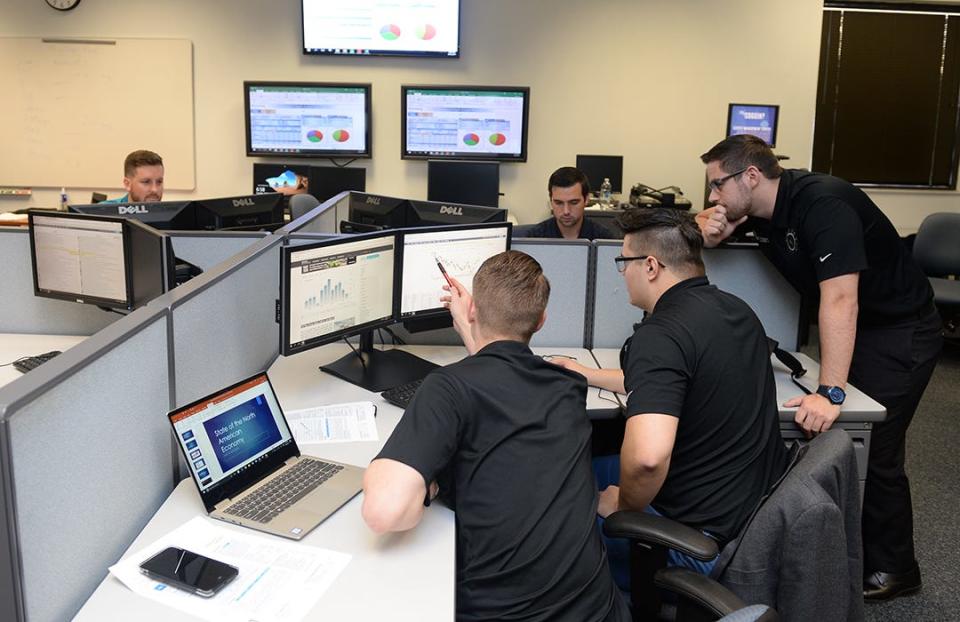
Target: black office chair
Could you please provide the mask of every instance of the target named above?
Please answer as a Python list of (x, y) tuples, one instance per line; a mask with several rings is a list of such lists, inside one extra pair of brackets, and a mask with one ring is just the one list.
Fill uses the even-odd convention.
[[(861, 620), (863, 616), (859, 486), (856, 461), (851, 440), (844, 431), (837, 429), (820, 434), (813, 441), (792, 451), (790, 467), (752, 515), (742, 533), (722, 549), (711, 578), (680, 568), (665, 568), (668, 547), (707, 562), (719, 553), (716, 542), (697, 531), (663, 517), (637, 512), (616, 512), (606, 519), (603, 530), (608, 537), (625, 537), (631, 540), (631, 597), (635, 621), (672, 619), (681, 622), (701, 622), (721, 619), (742, 609), (745, 603), (765, 605), (776, 610), (763, 613), (765, 620)], [(676, 606), (664, 605), (660, 589), (676, 594)]]
[(960, 337), (960, 279), (960, 240), (960, 213), (936, 213), (927, 216), (921, 224), (913, 244), (913, 256), (928, 278), (934, 291), (935, 302), (943, 318), (947, 336)]
[(291, 215), (291, 219), (294, 220), (304, 215), (319, 205), (320, 201), (312, 195), (308, 194), (298, 194), (290, 197), (289, 203), (289, 207)]

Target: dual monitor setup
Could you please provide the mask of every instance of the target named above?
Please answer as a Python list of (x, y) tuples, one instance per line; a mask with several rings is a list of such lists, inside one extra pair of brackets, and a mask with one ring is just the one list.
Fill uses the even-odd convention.
[(184, 201), (121, 203), (72, 204), (68, 206), (69, 212), (97, 216), (134, 218), (160, 230), (219, 230), (248, 231), (271, 230), (283, 225), (283, 195), (275, 193), (263, 195), (252, 195)]
[(447, 274), (471, 289), (474, 274), (486, 259), (510, 248), (511, 223), (502, 222), (454, 226), (389, 230), (282, 248), (281, 256), (280, 319), (280, 353), (286, 356), (352, 336), (360, 336), (360, 349), (320, 368), (325, 371), (371, 391), (381, 391), (422, 378), (436, 366), (409, 353), (396, 349), (378, 350), (373, 347), (373, 331), (401, 322), (412, 322), (450, 317), (440, 302)]
[(366, 232), (378, 230), (411, 227), (436, 226), (500, 222), (507, 222), (507, 209), (439, 201), (423, 201), (363, 193), (352, 192), (349, 196), (348, 205), (348, 220), (340, 224), (341, 232)]

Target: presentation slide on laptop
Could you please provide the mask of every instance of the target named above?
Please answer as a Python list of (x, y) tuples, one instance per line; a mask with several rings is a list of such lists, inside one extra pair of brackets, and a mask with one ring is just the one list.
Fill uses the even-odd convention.
[(172, 417), (175, 432), (201, 491), (205, 491), (229, 476), (252, 464), (276, 447), (293, 439), (283, 419), (279, 405), (264, 374), (223, 393), (216, 395)]

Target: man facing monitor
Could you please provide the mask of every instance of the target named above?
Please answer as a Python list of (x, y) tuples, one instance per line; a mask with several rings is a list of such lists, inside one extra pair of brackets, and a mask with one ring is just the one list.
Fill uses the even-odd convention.
[(127, 193), (119, 198), (104, 201), (104, 203), (125, 203), (156, 202), (163, 201), (164, 169), (162, 158), (157, 153), (146, 150), (132, 151), (125, 159), (123, 185)]
[(585, 218), (584, 213), (590, 192), (590, 184), (586, 175), (577, 168), (568, 166), (557, 169), (550, 177), (548, 183), (548, 192), (553, 216), (537, 224), (526, 232), (523, 237), (578, 239), (615, 239), (616, 237), (603, 227)]
[(586, 384), (584, 377), (552, 365), (532, 353), (527, 343), (544, 322), (550, 286), (537, 261), (518, 251), (505, 251), (484, 261), (473, 280), (473, 298), (456, 279), (449, 279), (449, 310), (471, 356), (428, 375), (383, 449), (368, 468), (364, 480), (363, 518), (376, 533), (408, 530), (417, 526), (430, 499), (436, 495), (457, 513), (457, 619), (566, 620), (629, 620), (629, 613), (608, 571), (605, 550), (595, 525), (596, 491), (591, 466), (591, 426), (585, 412)]

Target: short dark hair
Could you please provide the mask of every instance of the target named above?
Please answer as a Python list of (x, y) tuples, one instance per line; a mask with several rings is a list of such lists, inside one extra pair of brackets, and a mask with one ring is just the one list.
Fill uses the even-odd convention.
[(552, 188), (568, 188), (573, 186), (578, 183), (581, 185), (582, 194), (584, 198), (588, 197), (591, 190), (589, 180), (585, 174), (575, 167), (566, 166), (559, 168), (553, 172), (548, 181), (548, 194), (552, 194)]
[(703, 163), (719, 162), (722, 170), (728, 173), (739, 171), (745, 169), (749, 166), (755, 166), (766, 178), (771, 179), (779, 178), (783, 170), (771, 148), (762, 139), (746, 133), (729, 137), (718, 143), (708, 151), (700, 156)]
[(674, 208), (656, 207), (654, 208), (633, 208), (625, 210), (618, 219), (618, 223), (624, 232), (625, 237), (631, 234), (638, 234), (627, 243), (638, 252), (655, 256), (665, 266), (679, 272), (692, 271), (702, 275), (704, 266), (701, 254), (703, 246), (702, 233), (693, 216), (686, 212)]
[(124, 162), (124, 175), (131, 178), (135, 173), (137, 168), (143, 166), (164, 165), (161, 156), (154, 152), (147, 150), (136, 150), (127, 155)]
[(509, 250), (490, 257), (483, 263), (474, 277), (472, 290), (477, 313), (477, 320), (482, 328), (503, 336), (516, 336), (528, 343), (537, 328), (549, 300), (550, 284), (537, 261), (521, 251)]

